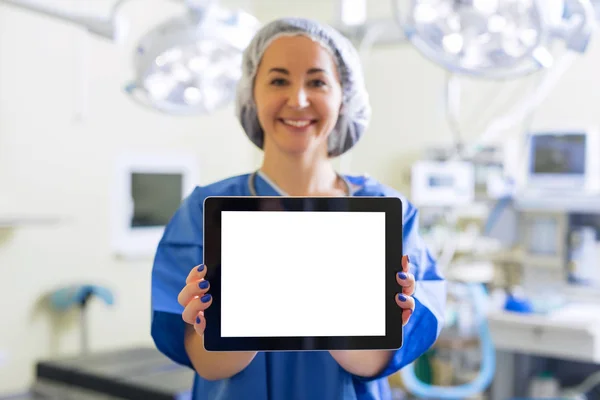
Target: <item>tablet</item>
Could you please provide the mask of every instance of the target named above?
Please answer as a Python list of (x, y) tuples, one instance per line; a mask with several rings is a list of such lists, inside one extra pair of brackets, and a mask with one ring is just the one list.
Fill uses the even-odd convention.
[(213, 302), (205, 312), (206, 325), (204, 343), (206, 351), (283, 351), (397, 349), (403, 345), (402, 311), (394, 299), (401, 290), (395, 275), (401, 271), (402, 247), (402, 204), (399, 198), (386, 197), (207, 197), (204, 203), (204, 259)]

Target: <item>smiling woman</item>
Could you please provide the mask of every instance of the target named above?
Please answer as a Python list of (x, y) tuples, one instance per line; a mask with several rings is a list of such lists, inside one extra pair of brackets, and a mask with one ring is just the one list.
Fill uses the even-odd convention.
[[(152, 277), (152, 297), (153, 307), (152, 336), (158, 348), (176, 362), (189, 366), (197, 372), (192, 399), (231, 400), (245, 399), (292, 400), (332, 399), (349, 400), (383, 400), (391, 397), (386, 377), (409, 364), (430, 348), (442, 329), (445, 298), (445, 284), (434, 261), (418, 233), (418, 212), (403, 196), (372, 179), (358, 176), (343, 176), (335, 171), (331, 159), (344, 153), (355, 145), (366, 130), (370, 116), (370, 108), (358, 55), (351, 43), (338, 32), (315, 21), (303, 19), (281, 19), (266, 25), (256, 35), (244, 53), (242, 78), (238, 84), (236, 113), (244, 130), (252, 142), (265, 152), (260, 171), (226, 179), (197, 189), (184, 203), (167, 226), (156, 254)], [(403, 348), (396, 350), (297, 352), (208, 352), (204, 346), (204, 332), (208, 323), (204, 313), (212, 304), (211, 288), (206, 275), (211, 266), (203, 264), (203, 201), (210, 196), (255, 196), (392, 196), (402, 199), (402, 245), (405, 255), (398, 263), (396, 304), (400, 310), (398, 323), (404, 326)], [(311, 269), (308, 265), (306, 270), (287, 270), (291, 274), (308, 274)], [(367, 324), (360, 314), (352, 319), (356, 324)], [(252, 298), (243, 297), (239, 302), (253, 302)], [(293, 267), (281, 265), (282, 269)]]
[(328, 147), (327, 139), (336, 124), (342, 103), (342, 88), (337, 68), (331, 54), (323, 47), (315, 44), (313, 40), (304, 36), (291, 36), (275, 39), (265, 52), (256, 76), (254, 94), (259, 121), (265, 133), (264, 144), (265, 159), (270, 159), (273, 152), (283, 152), (293, 154), (299, 157), (314, 157), (318, 153), (320, 158), (327, 159)]

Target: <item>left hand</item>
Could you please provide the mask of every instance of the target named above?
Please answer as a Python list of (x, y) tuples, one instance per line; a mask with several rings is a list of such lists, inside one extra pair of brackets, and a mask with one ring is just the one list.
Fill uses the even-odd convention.
[(399, 272), (396, 277), (398, 283), (402, 289), (401, 293), (398, 293), (396, 297), (396, 302), (401, 309), (403, 309), (402, 318), (403, 326), (407, 324), (415, 308), (415, 301), (412, 296), (415, 290), (415, 279), (413, 274), (409, 272), (410, 270), (410, 265), (408, 256), (402, 256), (402, 272)]

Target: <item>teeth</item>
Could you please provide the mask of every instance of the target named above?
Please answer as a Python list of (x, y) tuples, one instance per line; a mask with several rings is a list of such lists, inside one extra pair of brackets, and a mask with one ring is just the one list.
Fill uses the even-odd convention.
[(306, 120), (302, 121), (287, 120), (283, 120), (284, 123), (295, 127), (305, 127), (309, 125), (310, 123), (311, 122)]

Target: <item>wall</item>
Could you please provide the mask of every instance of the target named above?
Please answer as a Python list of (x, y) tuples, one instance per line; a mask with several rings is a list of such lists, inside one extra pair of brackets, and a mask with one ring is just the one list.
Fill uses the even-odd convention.
[[(9, 7), (0, 6), (0, 217), (12, 214), (42, 215), (62, 217), (64, 221), (54, 226), (29, 225), (10, 229), (0, 229), (0, 302), (3, 306), (0, 333), (0, 393), (18, 391), (27, 387), (32, 376), (34, 360), (60, 354), (71, 354), (79, 350), (79, 326), (76, 318), (53, 320), (39, 304), (41, 297), (59, 285), (80, 282), (100, 283), (109, 286), (116, 296), (116, 306), (109, 308), (94, 301), (90, 307), (90, 343), (93, 349), (115, 348), (152, 343), (149, 335), (150, 307), (149, 296), (151, 259), (129, 262), (115, 259), (110, 252), (110, 197), (114, 183), (113, 164), (121, 150), (190, 150), (199, 158), (198, 173), (202, 184), (255, 168), (258, 155), (234, 119), (231, 106), (209, 117), (170, 117), (139, 107), (123, 94), (122, 87), (131, 77), (131, 50), (137, 37), (159, 21), (180, 11), (175, 2), (154, 1), (152, 7), (144, 7), (143, 2), (132, 2), (123, 7), (123, 14), (132, 19), (131, 40), (121, 47), (84, 34), (79, 29)], [(75, 3), (55, 2), (66, 8), (77, 9)], [(83, 77), (79, 65), (87, 65)], [(81, 109), (84, 114), (78, 119), (76, 112)]]
[[(23, 390), (31, 383), (35, 359), (78, 352), (78, 320), (50, 318), (40, 303), (43, 296), (58, 285), (83, 281), (107, 284), (115, 291), (117, 306), (109, 308), (95, 302), (90, 306), (91, 344), (96, 351), (149, 343), (151, 259), (129, 262), (116, 259), (110, 253), (110, 200), (113, 162), (120, 150), (169, 150), (190, 149), (199, 157), (199, 185), (256, 168), (260, 157), (234, 120), (231, 107), (206, 117), (169, 117), (138, 107), (120, 90), (131, 76), (130, 55), (136, 39), (151, 26), (181, 10), (172, 3), (148, 0), (128, 3), (122, 10), (132, 23), (129, 41), (120, 47), (86, 35), (76, 28), (5, 6), (0, 6), (0, 218), (11, 213), (57, 216), (64, 219), (56, 226), (29, 225), (0, 230), (0, 302), (2, 306), (0, 336), (0, 394)], [(406, 45), (374, 48), (364, 68), (374, 110), (372, 127), (351, 154), (350, 172), (367, 173), (401, 190), (406, 190), (407, 168), (426, 146), (448, 142), (451, 137), (443, 117), (443, 95), (444, 71)], [(536, 115), (535, 124), (583, 123), (599, 126), (600, 83), (595, 72), (600, 61), (600, 46), (595, 42), (591, 50), (574, 65)], [(531, 78), (504, 84), (465, 80), (462, 124), (472, 138), (491, 117), (528, 89)], [(333, 3), (315, 0), (291, 2), (264, 0), (247, 2), (262, 21), (285, 15), (315, 17), (327, 22), (333, 19)], [(106, 12), (113, 1), (85, 2), (54, 0), (55, 4), (84, 11)], [(370, 16), (389, 16), (388, 2), (370, 2)]]

